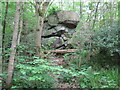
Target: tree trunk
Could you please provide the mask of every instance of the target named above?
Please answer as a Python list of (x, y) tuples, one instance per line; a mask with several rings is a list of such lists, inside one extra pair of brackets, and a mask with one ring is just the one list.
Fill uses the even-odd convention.
[(23, 20), (21, 16), (20, 21), (20, 30), (18, 34), (17, 46), (18, 45), (20, 45), (20, 40), (21, 34), (23, 27), (22, 29), (23, 25)]
[[(41, 21), (38, 21), (39, 25), (36, 31), (35, 30), (36, 36), (36, 43), (35, 41), (36, 45), (36, 51), (38, 56), (41, 57), (40, 55), (41, 49), (41, 39), (43, 26), (44, 18), (39, 16), (38, 15), (38, 20), (39, 20)], [(39, 22), (40, 22), (40, 23), (39, 24)]]
[[(0, 90), (2, 90), (2, 59), (1, 61), (2, 57), (2, 47), (3, 49), (2, 44), (2, 25), (0, 23)], [(1, 14), (1, 13), (0, 12), (0, 14)]]
[(20, 18), (20, 22), (19, 20), (20, 24), (20, 29), (18, 35), (18, 40), (17, 45), (20, 45), (21, 33), (23, 29), (23, 11), (24, 13), (23, 7), (24, 3), (23, 2), (22, 7), (20, 11), (21, 11), (20, 15), (21, 17)]
[(74, 4), (74, 0), (73, 1), (73, 11), (75, 7)]
[(82, 18), (82, 4), (81, 0), (80, 1), (80, 18)]
[(119, 25), (118, 24), (120, 30), (120, 0), (118, 3), (118, 23)]
[(18, 0), (16, 4), (17, 4), (16, 9), (15, 22), (13, 34), (13, 36), (11, 48), (10, 56), (8, 66), (8, 74), (6, 82), (6, 88), (10, 88), (12, 86), (11, 82), (12, 82), (13, 73), (14, 69), (14, 62), (16, 51), (17, 38), (18, 34), (18, 26), (19, 22), (20, 8), (20, 1)]
[(94, 29), (94, 27), (97, 15), (98, 7), (100, 2), (98, 2), (96, 6), (95, 15), (93, 23), (92, 29)]
[[(118, 3), (118, 28), (120, 34), (120, 0)], [(119, 60), (120, 55), (120, 53), (117, 58), (118, 58), (118, 62), (117, 60), (118, 66), (118, 72), (120, 72), (120, 66), (119, 68), (120, 62), (120, 58)], [(118, 86), (120, 86), (120, 76), (119, 78), (120, 75), (120, 74), (119, 74), (118, 78), (119, 76), (118, 81), (119, 79), (118, 83)], [(120, 36), (119, 39), (120, 41)]]
[(43, 21), (40, 22), (40, 18), (41, 18), (40, 13), (41, 12), (42, 12), (40, 9), (40, 4), (42, 4), (36, 1), (36, 8), (35, 6), (37, 20), (37, 24), (35, 32), (35, 38), (36, 52), (37, 54), (40, 58), (40, 54), (41, 44), (41, 33), (42, 25), (41, 27), (40, 23), (42, 24), (41, 22)]
[[(43, 27), (44, 22), (44, 18), (46, 13), (47, 8), (51, 0), (45, 2), (43, 2), (43, 5), (41, 1), (41, 4), (40, 2), (36, 2), (36, 9), (35, 7), (37, 19), (38, 20), (37, 23), (37, 27), (35, 31), (35, 36), (36, 50), (37, 54), (39, 57), (40, 59), (42, 54), (41, 51), (41, 39)], [(42, 6), (40, 5), (42, 4)], [(41, 8), (43, 9), (40, 9)]]
[(6, 24), (6, 20), (8, 12), (8, 2), (6, 2), (6, 6), (5, 15), (3, 23), (3, 27), (2, 36), (2, 72), (4, 72), (4, 67), (5, 59), (4, 54), (5, 46), (4, 48), (5, 44), (4, 41), (5, 43), (5, 34)]

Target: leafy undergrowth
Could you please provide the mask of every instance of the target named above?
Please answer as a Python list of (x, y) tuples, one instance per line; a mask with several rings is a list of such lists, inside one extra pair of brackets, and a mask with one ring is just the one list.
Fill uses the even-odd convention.
[[(80, 88), (118, 88), (118, 79), (119, 81), (118, 76), (118, 69), (115, 67), (109, 69), (105, 69), (101, 67), (102, 68), (98, 71), (95, 71), (92, 66), (84, 66), (80, 68), (82, 69), (81, 70), (75, 72), (78, 74), (78, 75), (76, 80), (78, 84), (82, 87)], [(70, 78), (71, 78), (68, 74), (68, 76), (66, 75), (64, 76), (66, 81), (71, 80)]]
[[(34, 59), (34, 61), (30, 61), (22, 62), (22, 60), (18, 61), (16, 64), (14, 77), (13, 82), (13, 87), (11, 88), (118, 88), (118, 67), (116, 64), (108, 63), (106, 65), (106, 63), (101, 61), (101, 63), (94, 60), (90, 60), (85, 63), (81, 64), (79, 68), (75, 63), (71, 63), (67, 64), (66, 63), (63, 57), (61, 58), (55, 58), (46, 60), (42, 59)], [(75, 60), (75, 59), (76, 58), (72, 59)], [(52, 62), (50, 61), (52, 60)]]
[[(57, 84), (60, 84), (56, 82), (59, 82), (56, 79), (56, 77), (52, 77), (51, 75), (51, 71), (55, 76), (55, 74), (59, 74), (64, 73), (67, 75), (67, 74), (71, 76), (71, 77), (75, 77), (79, 76), (79, 73), (74, 72), (71, 70), (63, 68), (62, 66), (55, 63), (51, 63), (50, 61), (42, 59), (36, 59), (33, 61), (22, 62), (22, 60), (17, 62), (16, 64), (14, 76), (13, 81), (13, 87), (11, 88), (58, 88)], [(58, 76), (61, 78), (61, 75)]]
[(52, 66), (57, 67), (61, 67), (64, 69), (59, 69), (59, 72), (58, 70), (59, 73), (54, 73), (53, 71), (52, 76), (53, 78), (54, 76), (57, 82), (54, 83), (56, 83), (56, 87), (59, 88), (80, 88), (79, 84), (76, 82), (76, 80), (79, 75), (80, 74), (70, 69), (64, 68), (63, 65), (67, 64), (64, 62), (64, 58), (63, 57), (59, 58), (61, 57), (57, 58), (55, 58), (55, 56), (51, 58), (50, 59), (51, 63), (57, 64)]
[[(63, 58), (62, 63), (60, 58), (59, 56), (59, 59), (56, 60), (57, 64), (61, 64), (59, 66), (61, 65), (65, 67), (63, 68), (69, 73), (67, 73), (63, 71), (60, 72), (59, 74), (60, 74), (58, 79), (59, 83), (59, 88), (116, 88), (120, 87), (117, 85), (119, 84), (118, 81), (119, 80), (118, 75), (119, 75), (118, 72), (118, 66), (114, 61), (109, 62), (105, 60), (100, 60), (102, 61), (97, 60), (93, 59), (95, 60), (89, 60), (87, 61), (79, 67), (75, 64), (69, 61), (69, 64), (65, 62), (65, 56), (64, 59)], [(68, 59), (70, 58), (66, 56), (67, 60)], [(75, 59), (76, 58), (72, 59), (75, 60)], [(71, 58), (71, 55), (70, 56)]]
[[(97, 55), (97, 60), (95, 58), (92, 60), (88, 60), (86, 61), (78, 67), (75, 63), (75, 60), (78, 58), (71, 60), (72, 61), (66, 61), (70, 63), (66, 65), (62, 65), (64, 66), (64, 68), (71, 70), (71, 71), (76, 73), (75, 77), (73, 77), (72, 75), (62, 72), (64, 73), (61, 73), (62, 76), (60, 80), (62, 81), (60, 82), (63, 82), (73, 84), (73, 82), (75, 82), (82, 88), (118, 88), (119, 86), (119, 78), (118, 67), (119, 67), (117, 63), (116, 64), (114, 60), (109, 61), (105, 60), (109, 58), (110, 57), (106, 58), (101, 58), (101, 60), (98, 60), (99, 59)], [(69, 56), (66, 56), (67, 59), (69, 59)], [(73, 62), (74, 60), (74, 63), (71, 62)], [(71, 55), (70, 56), (71, 58)]]
[(111, 68), (107, 69), (106, 69), (102, 67), (98, 69), (100, 70), (96, 70), (96, 68), (93, 68), (93, 66), (96, 67), (98, 66), (95, 65), (91, 66), (88, 68), (86, 68), (86, 66), (81, 67), (83, 72), (86, 74), (84, 76), (80, 76), (79, 80), (78, 81), (82, 88), (118, 88), (118, 79), (119, 81), (118, 74), (118, 70), (117, 66), (115, 66)]

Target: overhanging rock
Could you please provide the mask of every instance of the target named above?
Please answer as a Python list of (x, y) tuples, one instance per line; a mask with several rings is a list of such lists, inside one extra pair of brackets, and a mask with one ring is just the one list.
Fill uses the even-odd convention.
[(57, 12), (57, 16), (60, 24), (61, 23), (66, 24), (64, 25), (70, 28), (71, 28), (70, 25), (75, 26), (72, 28), (75, 28), (76, 27), (78, 22), (79, 22), (79, 16), (76, 12), (72, 11), (59, 11), (61, 12)]
[(57, 12), (54, 14), (47, 17), (44, 22), (44, 26), (42, 35), (42, 39), (44, 43), (42, 43), (45, 47), (48, 43), (48, 47), (52, 48), (56, 48), (64, 46), (67, 46), (65, 45), (67, 42), (68, 41), (64, 38), (70, 39), (74, 32), (75, 32), (75, 28), (76, 28), (79, 21), (79, 16), (76, 12), (72, 11), (61, 11)]

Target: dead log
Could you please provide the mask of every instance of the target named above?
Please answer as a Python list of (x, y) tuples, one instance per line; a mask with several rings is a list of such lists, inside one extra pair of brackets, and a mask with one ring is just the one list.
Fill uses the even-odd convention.
[(65, 53), (71, 53), (76, 51), (78, 49), (68, 49), (64, 50), (47, 50), (44, 52), (48, 53), (46, 52), (56, 53), (60, 53), (58, 54), (62, 53), (60, 54)]

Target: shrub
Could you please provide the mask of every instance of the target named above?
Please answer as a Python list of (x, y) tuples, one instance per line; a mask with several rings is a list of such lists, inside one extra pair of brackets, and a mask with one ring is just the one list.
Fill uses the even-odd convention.
[(115, 23), (113, 24), (104, 26), (103, 28), (100, 28), (100, 30), (96, 32), (94, 39), (93, 48), (95, 48), (99, 49), (100, 53), (99, 54), (111, 56), (117, 56), (117, 58), (120, 54), (120, 40), (119, 36), (120, 30), (118, 27), (117, 23)]
[(50, 76), (50, 72), (48, 72), (54, 70), (49, 66), (50, 62), (49, 64), (46, 60), (40, 59), (35, 59), (34, 61), (30, 61), (26, 62), (18, 63), (15, 68), (15, 72), (13, 80), (13, 87), (11, 88), (50, 88), (54, 87), (54, 83), (55, 79)]
[(47, 16), (49, 16), (56, 13), (57, 12), (62, 10), (57, 6), (53, 5), (48, 8)]
[(115, 70), (114, 68), (106, 70), (104, 69), (99, 70), (101, 71), (93, 71), (92, 67), (87, 67), (89, 68), (82, 68), (82, 70), (84, 73), (84, 75), (80, 75), (79, 79), (78, 80), (79, 83), (82, 88), (117, 88), (118, 86), (118, 69), (116, 68)]
[[(54, 64), (49, 62), (49, 61), (41, 59), (35, 59), (32, 61), (25, 61), (24, 63), (24, 59), (22, 63), (21, 60), (19, 63), (19, 60), (16, 64), (16, 66), (14, 72), (13, 83), (13, 87), (11, 88), (56, 88), (56, 79), (50, 75), (52, 74), (50, 73), (56, 74), (65, 73), (63, 74), (68, 75), (65, 78), (67, 77), (68, 78), (67, 81), (70, 81), (68, 80), (69, 78), (68, 76), (74, 77), (74, 76), (78, 76), (78, 74), (77, 73), (72, 71), (72, 70), (65, 69), (61, 66), (54, 67), (53, 68)], [(59, 78), (63, 78), (63, 76), (59, 76)], [(37, 58), (36, 56), (35, 58)]]
[(76, 47), (78, 50), (76, 53), (77, 57), (78, 57), (76, 61), (77, 65), (77, 66), (81, 67), (79, 66), (85, 62), (85, 60), (89, 60), (90, 59), (90, 55), (92, 46), (92, 42), (93, 42), (91, 38), (93, 37), (94, 33), (91, 29), (90, 31), (90, 23), (82, 23), (80, 22), (77, 27), (76, 29), (76, 33), (73, 34), (72, 39), (69, 40), (68, 43), (73, 45), (75, 49)]

